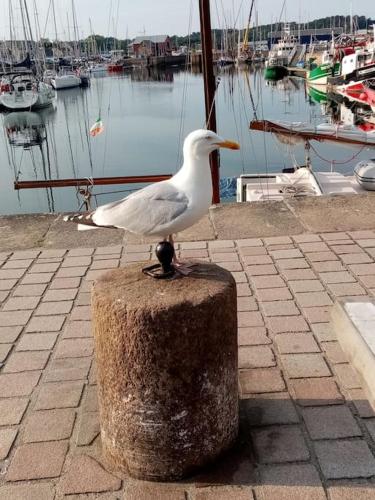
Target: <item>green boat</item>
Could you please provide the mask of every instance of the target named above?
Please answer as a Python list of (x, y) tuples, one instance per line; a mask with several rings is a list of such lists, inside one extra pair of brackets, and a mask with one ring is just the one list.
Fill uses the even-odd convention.
[(315, 85), (309, 85), (308, 83), (307, 87), (307, 91), (310, 98), (315, 102), (319, 104), (325, 104), (328, 102), (327, 93), (327, 87), (322, 85), (318, 87), (313, 86)]
[(266, 80), (279, 80), (285, 77), (288, 73), (288, 72), (285, 66), (280, 66), (277, 65), (273, 66), (267, 66), (265, 70), (265, 74), (264, 75)]
[(322, 85), (327, 85), (329, 77), (336, 76), (340, 75), (341, 69), (341, 65), (339, 61), (334, 61), (334, 57), (332, 51), (327, 50), (323, 54), (322, 60), (322, 64), (311, 68), (308, 74), (307, 78), (307, 82)]

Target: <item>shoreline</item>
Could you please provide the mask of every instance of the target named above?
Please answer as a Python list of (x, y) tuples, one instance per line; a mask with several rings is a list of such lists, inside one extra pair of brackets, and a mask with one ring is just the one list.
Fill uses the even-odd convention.
[[(371, 229), (375, 227), (375, 193), (368, 192), (364, 194), (297, 198), (292, 198), (281, 201), (224, 204), (211, 207), (208, 214), (197, 224), (178, 235), (176, 241), (189, 241), (241, 239), (290, 235), (318, 232), (347, 231)], [(70, 224), (63, 221), (65, 213), (47, 214), (8, 215), (0, 216), (0, 251), (4, 251), (35, 248), (69, 248), (150, 243), (157, 242), (158, 238), (144, 238), (121, 230), (107, 229), (79, 232), (74, 224)]]

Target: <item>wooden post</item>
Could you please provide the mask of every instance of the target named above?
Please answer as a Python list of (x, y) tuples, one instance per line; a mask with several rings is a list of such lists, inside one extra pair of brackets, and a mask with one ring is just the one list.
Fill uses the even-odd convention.
[[(212, 44), (211, 27), (210, 4), (209, 0), (199, 0), (201, 33), (202, 56), (205, 96), (206, 123), (208, 129), (217, 133), (215, 100), (216, 84), (213, 68), (213, 61)], [(210, 161), (213, 189), (213, 203), (220, 203), (220, 192), (219, 181), (220, 177), (219, 168), (220, 164), (218, 151), (214, 151), (210, 157)]]

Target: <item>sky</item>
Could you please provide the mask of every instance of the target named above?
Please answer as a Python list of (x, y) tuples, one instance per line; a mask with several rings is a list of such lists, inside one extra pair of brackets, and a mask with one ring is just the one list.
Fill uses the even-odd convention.
[[(199, 0), (73, 0), (75, 4), (80, 37), (87, 36), (92, 32), (104, 35), (116, 35), (120, 38), (125, 38), (127, 33), (130, 39), (145, 33), (149, 35), (155, 34), (184, 35), (194, 31), (199, 31)], [(337, 14), (350, 15), (350, 5), (352, 4), (353, 13), (375, 18), (375, 0), (314, 0), (286, 0), (286, 19), (292, 21), (305, 21)], [(236, 27), (242, 27), (246, 22), (252, 0), (211, 0), (212, 26), (220, 28), (232, 24), (237, 19)], [(46, 21), (47, 13), (51, 0), (27, 0), (30, 17), (34, 20), (35, 5), (37, 5), (37, 12), (42, 35), (55, 38), (52, 16)], [(256, 0), (259, 24), (269, 23), (280, 19), (283, 0)], [(72, 0), (55, 0), (58, 36), (61, 39), (68, 39), (68, 29), (67, 12), (71, 31), (71, 8)], [(9, 29), (8, 6), (12, 2), (18, 34), (22, 35), (19, 6), (19, 0), (0, 0), (1, 15), (0, 20), (0, 38), (8, 37)], [(92, 31), (89, 26), (91, 18)], [(281, 19), (285, 21), (285, 13)]]

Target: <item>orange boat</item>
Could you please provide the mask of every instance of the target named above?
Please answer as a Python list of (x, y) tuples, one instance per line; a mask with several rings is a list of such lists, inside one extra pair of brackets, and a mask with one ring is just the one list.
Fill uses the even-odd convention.
[(114, 72), (118, 73), (123, 71), (123, 64), (121, 63), (111, 63), (107, 65), (107, 71), (110, 72)]

